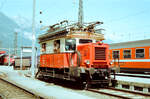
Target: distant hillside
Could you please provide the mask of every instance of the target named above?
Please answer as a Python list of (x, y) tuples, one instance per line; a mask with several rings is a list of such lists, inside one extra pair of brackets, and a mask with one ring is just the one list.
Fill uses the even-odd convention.
[(20, 27), (12, 20), (8, 17), (2, 13), (0, 11), (0, 33), (1, 37), (0, 42), (0, 47), (4, 48), (2, 47), (6, 48), (4, 47), (8, 48), (9, 47), (9, 43), (12, 48), (13, 46), (12, 47), (13, 43), (13, 41), (12, 43), (14, 30), (15, 29)]
[[(14, 32), (16, 32), (17, 30), (18, 34), (18, 48), (20, 48), (22, 46), (32, 46), (32, 40), (31, 42), (32, 36), (32, 30), (31, 25), (29, 28), (29, 26), (26, 28), (22, 29), (22, 24), (17, 24), (16, 21), (17, 20), (15, 20), (11, 18), (10, 18), (1, 12), (0, 13), (0, 36), (1, 34), (0, 38), (1, 36), (0, 43), (0, 48), (14, 48), (14, 37), (15, 39)], [(26, 24), (31, 24), (31, 21), (30, 23), (26, 22), (28, 23)]]

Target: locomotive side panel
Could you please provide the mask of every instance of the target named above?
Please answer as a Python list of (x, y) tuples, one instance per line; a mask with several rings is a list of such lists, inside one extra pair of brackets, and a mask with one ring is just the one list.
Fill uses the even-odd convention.
[(42, 54), (40, 57), (40, 67), (55, 68), (69, 68), (71, 66), (77, 66), (77, 55), (76, 54), (68, 53), (58, 53), (56, 54)]
[(90, 44), (86, 45), (81, 45), (77, 47), (79, 48), (77, 48), (80, 53), (82, 58), (81, 59), (81, 64), (80, 62), (81, 67), (85, 67), (90, 68), (92, 63), (92, 61), (91, 57), (92, 59), (91, 54), (91, 49), (89, 45)]
[(47, 58), (47, 54), (42, 54), (44, 55), (40, 55), (40, 67), (47, 67), (48, 65), (49, 59)]

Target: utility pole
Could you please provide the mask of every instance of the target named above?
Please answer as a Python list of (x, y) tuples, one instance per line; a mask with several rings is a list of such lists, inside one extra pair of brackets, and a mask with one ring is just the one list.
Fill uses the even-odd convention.
[(14, 32), (14, 55), (17, 55), (17, 46), (18, 34), (17, 32)]
[(82, 28), (83, 24), (83, 1), (81, 0), (79, 0), (79, 6), (78, 19), (78, 24), (79, 28)]
[(36, 77), (35, 76), (35, 52), (36, 54), (35, 45), (36, 40), (35, 33), (35, 10), (36, 4), (36, 0), (33, 0), (33, 12), (32, 25), (32, 61), (31, 68), (32, 78)]
[(23, 68), (23, 59), (22, 61), (23, 53), (23, 47), (21, 47), (21, 52), (20, 59), (21, 57), (20, 64), (20, 70), (24, 69)]

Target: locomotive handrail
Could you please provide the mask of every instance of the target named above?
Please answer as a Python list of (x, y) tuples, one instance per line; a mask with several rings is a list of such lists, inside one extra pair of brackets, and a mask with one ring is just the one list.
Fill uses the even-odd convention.
[(81, 57), (82, 59), (80, 52), (76, 50), (75, 52), (77, 53), (77, 65), (79, 68), (81, 61)]
[(77, 67), (79, 67), (81, 62), (81, 56), (80, 52), (76, 50), (77, 51), (73, 51), (75, 52), (71, 54), (71, 56), (70, 60), (71, 66), (73, 66), (72, 59), (73, 56), (76, 52), (77, 54)]

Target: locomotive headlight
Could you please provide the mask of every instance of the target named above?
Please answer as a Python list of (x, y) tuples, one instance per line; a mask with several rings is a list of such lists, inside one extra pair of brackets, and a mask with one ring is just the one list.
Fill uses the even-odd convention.
[(112, 66), (113, 62), (113, 61), (111, 61), (110, 63)]
[(90, 61), (89, 60), (85, 60), (85, 63), (89, 65), (90, 63)]

